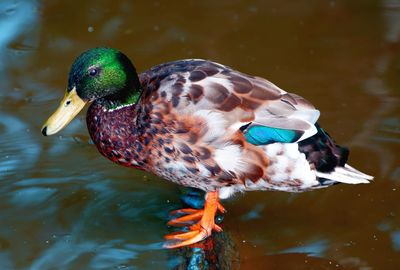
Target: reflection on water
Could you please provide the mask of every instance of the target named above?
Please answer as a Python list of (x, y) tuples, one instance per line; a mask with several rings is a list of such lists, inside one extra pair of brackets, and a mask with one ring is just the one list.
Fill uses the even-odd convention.
[(29, 51), (37, 47), (39, 40), (39, 29), (40, 25), (38, 22), (38, 4), (34, 1), (23, 1), (3, 0), (0, 4), (0, 27), (1, 31), (0, 38), (0, 86), (4, 89), (8, 89), (14, 87), (7, 82), (12, 78), (4, 75), (10, 72), (16, 67), (20, 68), (24, 66), (23, 63), (27, 58)]
[(324, 253), (327, 249), (328, 244), (327, 241), (321, 240), (319, 240), (314, 242), (300, 246), (295, 247), (284, 250), (280, 253), (301, 253), (311, 255), (309, 256), (323, 257)]
[(90, 142), (82, 115), (57, 137), (43, 138), (40, 133), (41, 124), (56, 106), (65, 86), (68, 68), (76, 55), (86, 48), (105, 45), (117, 47), (132, 57), (139, 71), (161, 62), (190, 57), (213, 59), (251, 74), (267, 77), (281, 86), (308, 98), (322, 111), (321, 123), (338, 141), (351, 147), (350, 163), (361, 170), (377, 176), (373, 184), (361, 186), (336, 186), (329, 189), (303, 194), (256, 192), (238, 196), (224, 203), (228, 211), (223, 220), (224, 233), (215, 236), (212, 240), (220, 255), (213, 258), (219, 265), (207, 265), (218, 269), (398, 269), (400, 262), (399, 202), (400, 182), (400, 94), (398, 90), (400, 83), (400, 3), (394, 0), (370, 1), (300, 1), (290, 4), (279, 1), (259, 1), (254, 3), (225, 1), (189, 1), (182, 3), (151, 1), (139, 3), (128, 1), (81, 1), (78, 9), (74, 1), (30, 1), (2, 0), (0, 7), (0, 269), (187, 269), (200, 269), (213, 253), (200, 249), (169, 251), (161, 249), (163, 235), (171, 231), (166, 225), (169, 211), (191, 203), (198, 207), (203, 201), (194, 199), (192, 191), (182, 193), (176, 186), (144, 173), (116, 166), (100, 156)]
[[(35, 165), (41, 151), (40, 145), (31, 138), (30, 133), (31, 131), (27, 125), (19, 119), (5, 112), (1, 112), (0, 125), (2, 131), (1, 133), (2, 139), (5, 143), (0, 150), (0, 175), (9, 177), (15, 175), (21, 170), (29, 170)], [(29, 162), (26, 162), (25, 157), (30, 157)], [(15, 134), (22, 134), (16, 138)]]

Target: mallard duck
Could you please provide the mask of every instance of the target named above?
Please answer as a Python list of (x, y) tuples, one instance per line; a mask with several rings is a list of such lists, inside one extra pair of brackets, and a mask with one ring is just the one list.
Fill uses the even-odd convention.
[(174, 212), (184, 215), (170, 221), (169, 225), (180, 225), (192, 222), (189, 231), (167, 235), (166, 247), (171, 248), (181, 247), (201, 241), (215, 231), (223, 230), (213, 221), (217, 211), (226, 212), (219, 200), (240, 192), (259, 190), (299, 192), (323, 188), (339, 183), (354, 184), (367, 183), (374, 178), (357, 170), (347, 164), (349, 151), (335, 143), (332, 139), (317, 123), (320, 113), (310, 102), (295, 94), (287, 92), (265, 79), (245, 74), (223, 65), (210, 61), (198, 59), (179, 60), (158, 65), (138, 75), (134, 66), (126, 55), (113, 48), (95, 48), (82, 53), (75, 61), (70, 70), (67, 89), (59, 107), (41, 128), (44, 136), (55, 134), (63, 128), (88, 104), (87, 123), (90, 136), (100, 153), (117, 164), (146, 171), (183, 186), (197, 188), (206, 192), (204, 209), (184, 209)]

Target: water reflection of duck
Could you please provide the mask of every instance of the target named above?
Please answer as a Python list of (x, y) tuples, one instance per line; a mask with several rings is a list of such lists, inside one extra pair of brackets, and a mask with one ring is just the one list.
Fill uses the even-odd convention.
[(348, 150), (335, 144), (326, 132), (316, 122), (320, 114), (313, 105), (298, 95), (288, 93), (265, 79), (244, 74), (214, 62), (194, 59), (177, 61), (158, 65), (138, 76), (130, 60), (118, 50), (107, 48), (95, 48), (84, 53), (75, 60), (70, 72), (66, 94), (59, 107), (43, 126), (42, 133), (46, 135), (54, 134), (66, 126), (87, 103), (91, 103), (87, 115), (87, 123), (90, 135), (101, 154), (113, 161), (124, 166), (142, 169), (181, 185), (198, 188), (207, 192), (204, 210), (184, 209), (175, 212), (184, 216), (170, 221), (171, 226), (195, 222), (188, 232), (166, 235), (171, 242), (166, 247), (180, 247), (198, 242), (210, 235), (212, 230), (222, 231), (213, 220), (217, 211), (225, 212), (218, 198), (227, 198), (236, 192), (256, 190), (277, 190), (291, 192), (298, 192), (322, 188), (338, 183), (356, 184), (369, 182), (372, 178), (347, 165)]

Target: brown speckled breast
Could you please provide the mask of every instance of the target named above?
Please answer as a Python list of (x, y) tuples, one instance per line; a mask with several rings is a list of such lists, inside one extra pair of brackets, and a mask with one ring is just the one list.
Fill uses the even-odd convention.
[(137, 109), (135, 105), (126, 107), (112, 111), (105, 111), (103, 106), (99, 103), (94, 103), (89, 108), (87, 114), (87, 125), (91, 138), (101, 154), (112, 161), (125, 166), (138, 168), (146, 170), (147, 164), (151, 161), (149, 158), (150, 154), (149, 149), (145, 148), (147, 140), (146, 137), (141, 135), (145, 133), (145, 128), (139, 125), (136, 125), (137, 113)]

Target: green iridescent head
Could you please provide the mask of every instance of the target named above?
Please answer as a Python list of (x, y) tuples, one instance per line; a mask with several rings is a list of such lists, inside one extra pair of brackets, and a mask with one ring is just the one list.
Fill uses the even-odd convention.
[(75, 61), (72, 66), (69, 74), (68, 85), (66, 92), (58, 108), (43, 125), (42, 130), (43, 135), (51, 135), (56, 133), (66, 126), (85, 106), (89, 102), (94, 101), (98, 102), (108, 109), (113, 110), (128, 105), (138, 103), (142, 90), (135, 68), (129, 59), (122, 53), (117, 50), (110, 48), (95, 48), (82, 53)]
[(92, 101), (101, 98), (113, 102), (128, 102), (135, 103), (139, 97), (141, 89), (135, 68), (127, 56), (115, 49), (109, 48), (94, 48), (83, 53), (76, 59), (71, 68), (68, 81), (68, 92), (76, 89), (78, 96), (84, 100)]

